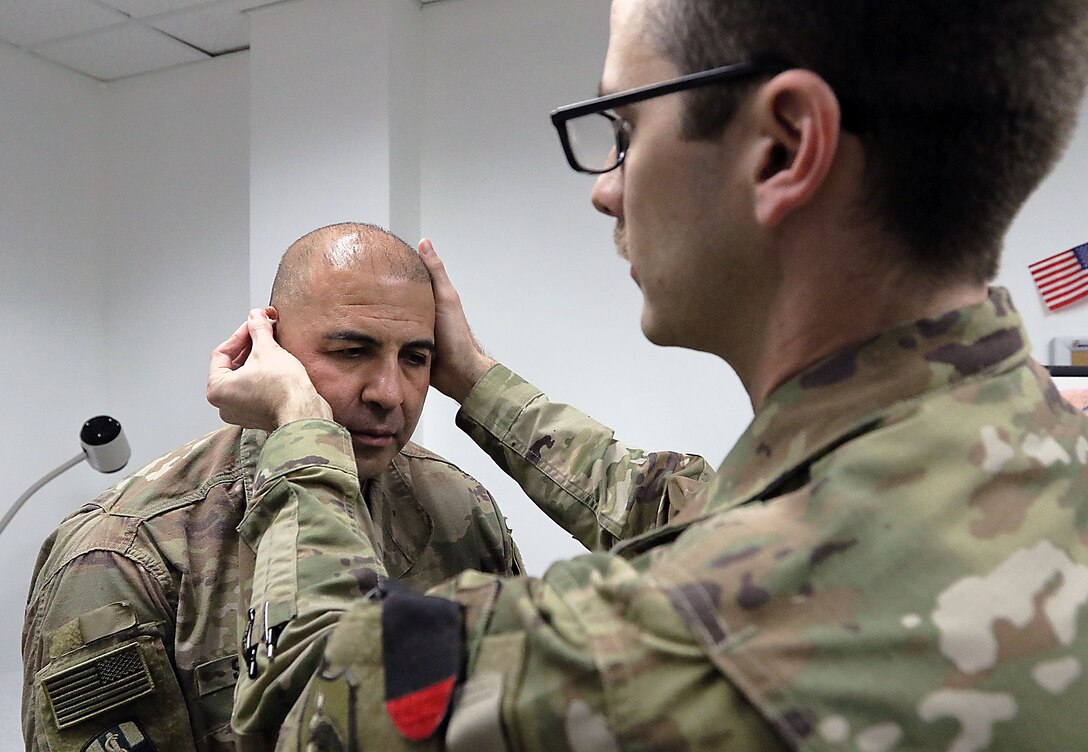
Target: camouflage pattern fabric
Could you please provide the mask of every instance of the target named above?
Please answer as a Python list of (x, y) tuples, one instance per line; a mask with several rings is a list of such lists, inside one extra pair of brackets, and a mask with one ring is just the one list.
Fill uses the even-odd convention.
[[(1061, 398), (1044, 369), (1030, 359), (1026, 334), (1006, 292), (995, 288), (984, 303), (896, 328), (825, 359), (775, 390), (709, 484), (656, 516), (640, 513), (637, 474), (619, 472), (616, 483), (631, 481), (625, 494), (614, 494), (606, 473), (624, 462), (609, 433), (573, 409), (551, 404), (502, 368), (488, 377), (506, 390), (477, 396), (490, 409), (461, 417), (476, 437), (525, 484), (596, 486), (607, 503), (587, 505), (553, 489), (554, 517), (583, 529), (587, 514), (627, 536), (609, 550), (553, 565), (542, 579), (502, 579), (470, 571), (430, 591), (462, 603), (466, 635), (465, 677), (444, 737), (420, 746), (398, 738), (380, 704), (384, 672), (397, 670), (382, 659), (379, 602), (348, 603), (349, 591), (311, 578), (298, 620), (319, 614), (321, 597), (336, 602), (338, 626), (326, 621), (309, 646), (312, 673), (279, 740), (280, 749), (619, 750), (802, 750), (880, 752), (1084, 749), (1088, 739), (1078, 716), (1088, 701), (1088, 419)], [(283, 427), (305, 453), (268, 455), (269, 496), (293, 499), (300, 519), (336, 507), (335, 490), (323, 481), (337, 458), (316, 444), (311, 426)], [(240, 723), (278, 725), (292, 697), (257, 693), (238, 705)], [(344, 526), (337, 537), (366, 556), (369, 546)], [(595, 447), (565, 442), (583, 430)], [(283, 522), (281, 512), (268, 517), (267, 537)]]
[(514, 478), (541, 509), (591, 551), (608, 550), (619, 541), (668, 522), (714, 475), (714, 469), (702, 457), (672, 452), (645, 452), (616, 440), (612, 430), (583, 416), (568, 406), (550, 402), (539, 390), (499, 364), (485, 374), (470, 393), (457, 416), (457, 425), (478, 443), (507, 474)]
[[(133, 723), (158, 749), (214, 751), (235, 749), (236, 737), (229, 724), (239, 666), (239, 648), (248, 624), (239, 603), (249, 603), (253, 557), (236, 532), (246, 513), (265, 433), (228, 427), (215, 432), (150, 463), (66, 519), (42, 546), (25, 615), (22, 652), (24, 661), (23, 730), (27, 750), (78, 750), (101, 733)], [(364, 502), (357, 483), (340, 504), (349, 514), (366, 521), (386, 572), (421, 591), (469, 567), (506, 575), (521, 572), (522, 564), (503, 518), (489, 493), (476, 481), (440, 457), (409, 443), (383, 474), (367, 482)], [(81, 676), (107, 674), (117, 648), (137, 673), (142, 659), (154, 691), (113, 708), (94, 706), (95, 696), (105, 690), (77, 682)], [(67, 701), (77, 712), (89, 716), (64, 727), (61, 709)]]

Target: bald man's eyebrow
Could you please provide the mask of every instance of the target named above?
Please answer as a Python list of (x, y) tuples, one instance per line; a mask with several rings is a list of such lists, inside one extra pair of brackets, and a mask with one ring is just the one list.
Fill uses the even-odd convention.
[(426, 350), (433, 353), (436, 348), (434, 341), (425, 339), (421, 340), (414, 340), (409, 342), (404, 345), (404, 349), (417, 349)]
[(383, 343), (377, 338), (356, 330), (340, 330), (329, 333), (325, 337), (326, 340), (359, 344), (366, 344), (375, 346), (379, 346)]
[[(333, 332), (325, 336), (326, 340), (379, 347), (383, 344), (381, 340), (373, 336), (357, 330), (346, 329)], [(433, 352), (436, 348), (435, 342), (430, 339), (418, 339), (404, 344), (402, 349), (419, 349)]]

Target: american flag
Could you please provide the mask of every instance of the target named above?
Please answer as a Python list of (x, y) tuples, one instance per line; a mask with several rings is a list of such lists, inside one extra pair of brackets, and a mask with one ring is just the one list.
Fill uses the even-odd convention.
[(1041, 296), (1049, 309), (1055, 311), (1076, 301), (1088, 296), (1088, 243), (1087, 243), (1028, 265), (1029, 269)]

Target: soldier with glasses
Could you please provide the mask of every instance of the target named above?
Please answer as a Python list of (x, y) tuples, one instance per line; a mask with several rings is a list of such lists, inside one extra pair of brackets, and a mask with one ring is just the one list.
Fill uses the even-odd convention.
[[(313, 392), (299, 369), (264, 382), (259, 362), (233, 367), (234, 346), (227, 342), (211, 368), (211, 401), (278, 424), (262, 457), (260, 518), (245, 532), (267, 577), (295, 576), (298, 588), (284, 596), (295, 617), (278, 637), (281, 657), (259, 661), (260, 677), (240, 681), (234, 725), (289, 749), (612, 750), (1072, 750), (1086, 746), (1079, 718), (1088, 699), (1088, 419), (1063, 401), (1037, 362), (1007, 290), (990, 287), (1008, 224), (1063, 151), (1088, 77), (1088, 8), (1082, 0), (951, 2), (944, 0), (614, 0), (600, 98), (553, 113), (569, 163), (596, 176), (591, 202), (616, 222), (616, 243), (643, 295), (641, 329), (652, 342), (716, 353), (740, 375), (756, 415), (716, 472), (692, 456), (631, 450), (575, 409), (557, 404), (476, 348), (442, 264), (426, 240), (421, 249), (432, 275), (440, 325), (433, 383), (462, 403), (459, 422), (548, 512), (593, 552), (553, 566), (541, 580), (466, 573), (418, 598), (397, 590), (375, 566), (366, 600), (337, 599), (345, 576), (311, 564), (300, 536), (297, 558), (276, 560), (269, 544), (289, 524), (322, 524), (346, 550), (366, 557), (372, 544), (343, 519), (332, 479), (351, 469), (319, 404), (281, 410)], [(249, 322), (254, 354), (275, 349), (260, 311)]]

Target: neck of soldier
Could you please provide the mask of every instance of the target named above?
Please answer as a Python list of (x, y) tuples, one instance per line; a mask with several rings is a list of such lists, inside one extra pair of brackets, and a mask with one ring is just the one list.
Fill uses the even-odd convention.
[(907, 257), (902, 243), (880, 232), (822, 219), (800, 226), (780, 226), (773, 255), (780, 271), (778, 280), (744, 348), (723, 357), (734, 367), (749, 394), (754, 410), (758, 410), (773, 390), (808, 367), (846, 346), (864, 341), (893, 326), (935, 316), (986, 300), (987, 284), (959, 279), (937, 279), (907, 268), (901, 263), (888, 263)]

